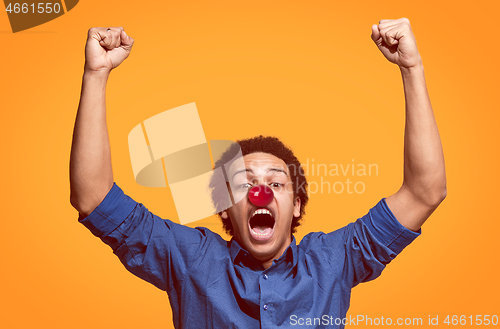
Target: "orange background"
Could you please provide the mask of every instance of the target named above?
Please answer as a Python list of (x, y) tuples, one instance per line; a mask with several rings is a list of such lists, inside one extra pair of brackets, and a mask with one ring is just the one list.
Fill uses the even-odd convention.
[[(59, 18), (29, 30), (13, 34), (4, 11), (0, 15), (0, 80), (2, 175), (1, 203), (2, 208), (0, 328), (169, 328), (173, 326), (167, 294), (128, 272), (109, 248), (77, 222), (77, 213), (69, 203), (69, 158), (74, 121), (79, 100), (87, 29), (94, 26), (123, 26), (136, 41), (131, 56), (111, 74), (107, 91), (108, 120), (115, 180), (125, 192), (159, 216), (178, 221), (169, 190), (140, 187), (134, 181), (128, 152), (127, 137), (130, 130), (141, 121), (165, 110), (195, 101), (208, 139), (237, 139), (262, 134), (276, 135), (293, 148), (300, 160), (326, 164), (378, 163), (379, 176), (361, 177), (367, 188), (363, 194), (318, 193), (311, 196), (304, 222), (296, 236), (299, 240), (310, 231), (332, 231), (365, 214), (379, 199), (395, 192), (402, 182), (404, 113), (404, 98), (399, 68), (387, 62), (370, 39), (371, 25), (382, 19), (409, 17), (425, 67), (427, 83), (443, 144), (447, 168), (448, 197), (424, 225), (423, 234), (394, 261), (377, 280), (354, 288), (349, 314), (376, 317), (422, 317), (427, 324), (428, 316), (499, 314), (498, 235), (500, 227), (496, 208), (499, 182), (498, 75), (498, 4), (494, 1), (436, 1), (412, 2), (390, 1), (358, 1), (348, 4), (338, 1), (145, 1), (139, 2), (83, 0), (70, 12)], [(189, 226), (206, 226), (222, 235), (218, 218), (212, 217)]]

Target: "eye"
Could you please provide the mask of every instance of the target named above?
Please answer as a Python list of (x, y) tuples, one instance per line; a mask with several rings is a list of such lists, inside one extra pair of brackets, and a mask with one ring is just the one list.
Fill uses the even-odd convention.
[(284, 186), (284, 184), (278, 182), (274, 182), (270, 184), (271, 187), (276, 189), (280, 188)]
[(242, 189), (247, 189), (251, 187), (252, 185), (249, 183), (245, 183), (238, 186)]

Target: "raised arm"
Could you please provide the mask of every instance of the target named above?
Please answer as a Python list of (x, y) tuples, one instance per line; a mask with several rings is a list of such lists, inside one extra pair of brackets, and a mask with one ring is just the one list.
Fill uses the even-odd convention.
[(82, 86), (81, 96), (75, 123), (70, 160), (70, 185), (71, 191), (70, 202), (80, 213), (84, 217), (91, 213), (102, 201), (113, 185), (113, 175), (111, 161), (110, 148), (106, 122), (106, 114), (105, 93), (107, 81), (111, 70), (121, 64), (128, 56), (131, 50), (134, 40), (126, 34), (122, 27), (115, 27), (111, 28), (91, 28), (88, 32), (88, 37), (85, 50), (85, 62)]
[(418, 231), (425, 221), (446, 197), (446, 180), (444, 158), (440, 137), (427, 90), (422, 62), (410, 24), (409, 20), (405, 18), (395, 20), (381, 20), (378, 25), (372, 25), (372, 39), (387, 59), (391, 62), (399, 66), (402, 76), (406, 106), (406, 117), (404, 141), (404, 175), (402, 187), (394, 194), (386, 198), (387, 204), (395, 216), (402, 225), (411, 230)]

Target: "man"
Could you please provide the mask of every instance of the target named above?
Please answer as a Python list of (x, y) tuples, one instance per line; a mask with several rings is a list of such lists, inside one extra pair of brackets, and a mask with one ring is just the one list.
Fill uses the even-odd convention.
[[(128, 57), (134, 41), (120, 28), (93, 28), (89, 30), (81, 97), (75, 126), (70, 165), (71, 203), (80, 213), (79, 221), (110, 246), (126, 267), (133, 273), (168, 293), (173, 312), (174, 326), (180, 328), (270, 328), (303, 325), (344, 328), (344, 318), (349, 307), (351, 287), (376, 278), (390, 261), (420, 234), (420, 227), (447, 195), (444, 160), (439, 134), (427, 92), (422, 63), (408, 19), (382, 20), (372, 27), (372, 39), (386, 58), (399, 66), (403, 80), (406, 104), (406, 114), (403, 185), (396, 193), (380, 200), (365, 216), (336, 231), (326, 234), (319, 232), (309, 233), (297, 246), (293, 234), (307, 202), (307, 193), (301, 191), (297, 179), (303, 177), (302, 189), (307, 185), (293, 153), (277, 139), (262, 136), (238, 142), (241, 147), (244, 161), (232, 163), (227, 174), (232, 193), (242, 200), (220, 214), (226, 229), (233, 237), (229, 242), (205, 228), (189, 228), (158, 217), (130, 198), (114, 183), (105, 117), (105, 87), (110, 71)], [(265, 192), (271, 198), (261, 199), (260, 192)], [(260, 193), (252, 194), (256, 186)]]

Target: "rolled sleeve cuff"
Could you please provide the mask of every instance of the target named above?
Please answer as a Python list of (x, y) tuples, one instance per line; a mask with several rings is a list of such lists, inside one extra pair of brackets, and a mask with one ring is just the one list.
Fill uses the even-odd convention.
[(421, 229), (417, 232), (412, 231), (402, 225), (396, 218), (388, 206), (384, 197), (378, 202), (376, 206), (371, 209), (369, 216), (365, 216), (364, 220), (365, 224), (376, 238), (383, 244), (390, 249), (396, 254), (398, 254), (417, 237), (421, 235)]
[(96, 237), (104, 237), (117, 228), (128, 216), (134, 209), (138, 203), (123, 193), (122, 189), (114, 183), (112, 187), (101, 203), (85, 218), (79, 218), (78, 221), (88, 228)]

